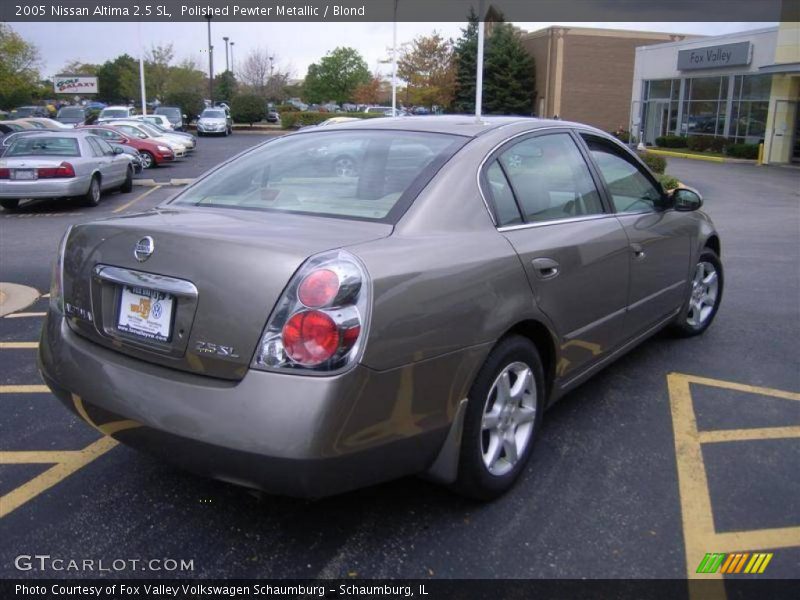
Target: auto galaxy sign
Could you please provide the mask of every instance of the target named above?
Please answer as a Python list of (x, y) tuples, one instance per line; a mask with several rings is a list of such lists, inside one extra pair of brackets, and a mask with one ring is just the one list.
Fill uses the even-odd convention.
[(60, 94), (94, 94), (98, 93), (98, 77), (87, 77), (67, 75), (56, 75), (54, 83), (55, 93)]

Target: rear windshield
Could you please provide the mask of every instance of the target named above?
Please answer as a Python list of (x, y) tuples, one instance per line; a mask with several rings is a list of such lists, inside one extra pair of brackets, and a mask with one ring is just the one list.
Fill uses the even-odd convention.
[(104, 118), (109, 117), (115, 118), (120, 117), (128, 117), (130, 112), (126, 109), (103, 109), (100, 116)]
[(223, 166), (176, 198), (174, 204), (296, 213), (386, 222), (395, 222), (435, 173), (466, 141), (464, 137), (441, 134), (395, 131), (361, 130), (357, 131), (328, 131), (288, 136), (265, 144)]
[(36, 107), (20, 107), (12, 111), (16, 117), (20, 118), (24, 118), (33, 115), (36, 110)]
[(206, 110), (201, 114), (201, 118), (226, 118), (225, 112), (222, 110)]
[(58, 118), (72, 118), (74, 117), (81, 118), (85, 115), (84, 109), (78, 108), (63, 108), (58, 111)]
[(66, 156), (75, 157), (80, 156), (79, 148), (77, 139), (64, 137), (39, 137), (25, 136), (13, 141), (4, 157), (27, 156)]

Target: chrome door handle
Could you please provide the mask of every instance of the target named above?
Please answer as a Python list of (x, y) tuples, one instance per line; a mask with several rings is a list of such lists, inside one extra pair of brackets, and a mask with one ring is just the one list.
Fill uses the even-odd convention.
[(549, 258), (537, 258), (532, 260), (532, 264), (535, 270), (537, 276), (541, 279), (551, 279), (557, 276), (561, 270), (558, 262)]
[(635, 243), (630, 245), (633, 252), (633, 258), (636, 260), (642, 260), (646, 258), (646, 253), (643, 248), (640, 244)]

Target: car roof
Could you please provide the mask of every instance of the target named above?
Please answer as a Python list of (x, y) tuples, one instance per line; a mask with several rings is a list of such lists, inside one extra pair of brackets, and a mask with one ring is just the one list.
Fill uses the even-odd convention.
[[(518, 125), (529, 125), (529, 129), (533, 130), (558, 126), (563, 127), (575, 127), (590, 128), (585, 125), (568, 121), (512, 116), (484, 116), (478, 119), (473, 115), (448, 115), (444, 116), (422, 116), (391, 118), (361, 119), (357, 122), (351, 122), (335, 124), (325, 129), (385, 129), (390, 130), (453, 134), (468, 137), (476, 137), (505, 126)], [(315, 128), (311, 128), (301, 133), (309, 133)]]

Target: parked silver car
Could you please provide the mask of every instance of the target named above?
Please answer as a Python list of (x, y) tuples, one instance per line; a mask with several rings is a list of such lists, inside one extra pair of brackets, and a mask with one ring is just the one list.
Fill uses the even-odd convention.
[(206, 108), (199, 117), (197, 123), (197, 130), (198, 136), (214, 134), (226, 136), (232, 134), (232, 121), (227, 112), (222, 108)]
[(79, 197), (86, 206), (93, 206), (99, 204), (102, 192), (117, 188), (126, 193), (132, 191), (134, 167), (131, 157), (120, 148), (113, 148), (101, 138), (77, 131), (73, 132), (53, 132), (25, 135), (11, 142), (0, 159), (0, 206), (7, 210), (16, 209), (21, 199)]
[[(509, 489), (528, 461), (546, 407), (665, 325), (684, 337), (700, 334), (710, 325), (721, 302), (723, 281), (719, 238), (698, 194), (686, 188), (667, 194), (637, 156), (604, 132), (569, 122), (514, 118), (422, 117), (402, 120), (377, 119), (310, 129), (265, 143), (221, 165), (162, 206), (140, 214), (76, 225), (65, 234), (60, 248), (38, 357), (44, 380), (66, 405), (102, 432), (209, 476), (282, 494), (322, 496), (420, 472), (475, 498), (492, 498)], [(331, 170), (331, 159), (346, 151), (360, 163), (346, 175)]]

